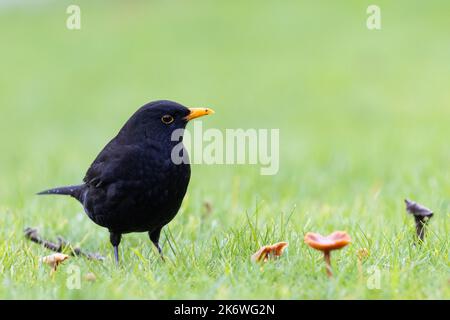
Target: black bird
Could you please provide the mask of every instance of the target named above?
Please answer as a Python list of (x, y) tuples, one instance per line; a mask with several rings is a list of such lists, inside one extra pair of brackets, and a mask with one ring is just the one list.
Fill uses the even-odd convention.
[(181, 155), (185, 160), (189, 158), (182, 144), (182, 131), (186, 126), (187, 122), (195, 118), (214, 113), (210, 108), (187, 108), (175, 102), (163, 100), (151, 102), (141, 107), (125, 124), (116, 136), (103, 149), (89, 168), (83, 180), (83, 184), (52, 189), (38, 193), (39, 195), (54, 194), (71, 196), (80, 202), (90, 219), (97, 224), (108, 229), (110, 233), (110, 241), (114, 248), (114, 254), (117, 264), (119, 260), (118, 248), (122, 234), (133, 232), (148, 232), (150, 239), (162, 255), (159, 241), (161, 229), (173, 219), (179, 210), (190, 180), (190, 166), (188, 161), (180, 161)]

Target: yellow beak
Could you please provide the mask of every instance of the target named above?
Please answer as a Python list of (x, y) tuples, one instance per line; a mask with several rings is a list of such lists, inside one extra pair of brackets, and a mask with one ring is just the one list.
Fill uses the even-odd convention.
[(209, 108), (189, 108), (190, 112), (185, 118), (185, 120), (189, 121), (194, 119), (200, 117), (207, 115), (214, 114), (215, 112), (215, 111)]

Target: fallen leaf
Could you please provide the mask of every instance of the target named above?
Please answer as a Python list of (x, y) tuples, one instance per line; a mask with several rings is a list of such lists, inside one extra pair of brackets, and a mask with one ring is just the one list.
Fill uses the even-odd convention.
[(210, 215), (211, 214), (213, 210), (212, 205), (210, 202), (206, 201), (203, 204), (204, 209), (207, 215)]
[(277, 258), (281, 256), (284, 250), (288, 245), (288, 243), (286, 242), (281, 242), (274, 244), (261, 247), (258, 251), (251, 256), (251, 260), (255, 262), (261, 262), (261, 261), (265, 262), (269, 260), (270, 259)]
[(209, 202), (208, 201), (204, 201), (203, 204), (202, 213), (201, 217), (202, 219), (206, 219), (212, 214), (213, 210), (212, 204)]

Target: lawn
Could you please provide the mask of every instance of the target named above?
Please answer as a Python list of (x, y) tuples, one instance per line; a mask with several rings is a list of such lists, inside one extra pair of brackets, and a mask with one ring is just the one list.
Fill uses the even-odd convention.
[[(77, 1), (81, 9), (81, 30), (66, 29), (68, 1), (41, 1), (37, 4), (14, 5), (9, 1), (0, 1), (0, 272), (0, 298), (87, 299), (450, 299), (449, 247), (450, 179), (450, 71), (449, 4), (442, 1), (377, 0), (382, 12), (382, 30), (366, 29), (368, 1), (242, 1), (185, 1)], [(156, 99), (169, 99), (191, 106), (212, 106), (217, 113), (203, 121), (204, 128), (280, 129), (280, 167), (277, 175), (261, 177), (258, 165), (194, 165), (188, 192), (178, 216), (165, 228), (161, 238), (167, 262), (163, 263), (145, 233), (125, 235), (121, 245), (122, 264), (116, 267), (107, 231), (91, 222), (75, 200), (63, 197), (37, 197), (34, 193), (50, 187), (79, 183), (94, 157), (139, 106)], [(53, 276), (39, 259), (51, 252), (23, 238), (23, 229), (29, 226), (37, 227), (44, 237), (54, 240), (59, 235), (88, 251), (99, 252), (107, 258), (102, 262), (70, 257)], [(325, 234), (344, 229), (352, 238), (352, 245), (332, 254), (334, 278), (327, 278), (322, 256), (302, 242), (308, 230)], [(417, 201), (434, 210), (424, 244), (414, 245), (414, 220), (405, 213), (404, 197)], [(260, 265), (250, 262), (250, 257), (260, 246), (286, 240), (290, 246), (280, 259)], [(363, 247), (370, 253), (359, 269), (357, 254)], [(80, 288), (68, 286), (79, 272)], [(85, 279), (88, 273), (94, 273), (96, 281)]]

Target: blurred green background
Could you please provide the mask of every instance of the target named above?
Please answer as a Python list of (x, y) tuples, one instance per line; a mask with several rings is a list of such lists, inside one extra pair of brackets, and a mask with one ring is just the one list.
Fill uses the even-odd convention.
[[(404, 298), (448, 298), (448, 215), (450, 207), (449, 127), (450, 114), (450, 3), (445, 1), (376, 1), (382, 12), (382, 30), (373, 31), (366, 29), (366, 7), (374, 1), (204, 1), (0, 1), (0, 215), (1, 297), (80, 298)], [(130, 247), (153, 259), (153, 265), (145, 268), (146, 276), (111, 270), (111, 260), (101, 267), (80, 261), (83, 271), (93, 269), (97, 275), (104, 274), (103, 282), (93, 284), (98, 290), (69, 291), (63, 288), (64, 279), (53, 283), (54, 290), (43, 285), (49, 275), (35, 261), (47, 251), (24, 241), (22, 231), (25, 226), (36, 226), (49, 237), (60, 234), (92, 250), (110, 254), (107, 232), (91, 223), (76, 202), (65, 198), (37, 198), (33, 193), (49, 187), (78, 183), (95, 156), (139, 106), (156, 99), (170, 99), (189, 106), (212, 106), (217, 114), (203, 121), (204, 128), (280, 128), (280, 172), (275, 176), (260, 176), (258, 166), (194, 166), (189, 192), (179, 216), (169, 225), (179, 246), (193, 249), (194, 262), (175, 271), (156, 264), (150, 243), (144, 234), (127, 236), (122, 249), (134, 271), (142, 262)], [(302, 231), (327, 232), (337, 229), (352, 231), (356, 241), (348, 255), (366, 245), (373, 251), (373, 264), (389, 265), (399, 276), (377, 291), (371, 291), (343, 276), (341, 286), (320, 280), (326, 291), (306, 293), (301, 289), (318, 285), (302, 271), (306, 247), (302, 247)], [(239, 265), (249, 268), (248, 255), (266, 240), (283, 241), (279, 217), (294, 211), (289, 225), (290, 261), (281, 266), (288, 280), (267, 278), (259, 284), (250, 283), (253, 276), (239, 274)], [(412, 221), (404, 212), (403, 199), (408, 196), (435, 209), (427, 251), (411, 256)], [(216, 260), (211, 238), (236, 240), (235, 254), (211, 266), (208, 259)], [(256, 236), (252, 244), (240, 244), (246, 236), (247, 215), (257, 217), (261, 230), (277, 230), (272, 237)], [(81, 7), (81, 30), (66, 29), (66, 7), (75, 3)], [(431, 274), (419, 284), (412, 280), (423, 267)], [(205, 218), (204, 202), (212, 204), (212, 215)], [(409, 248), (403, 256), (392, 239)], [(190, 268), (207, 278), (188, 277)], [(162, 279), (148, 276), (156, 267)], [(320, 258), (312, 254), (321, 273)], [(173, 285), (180, 277), (187, 281)], [(116, 271), (111, 279), (105, 275)]]

